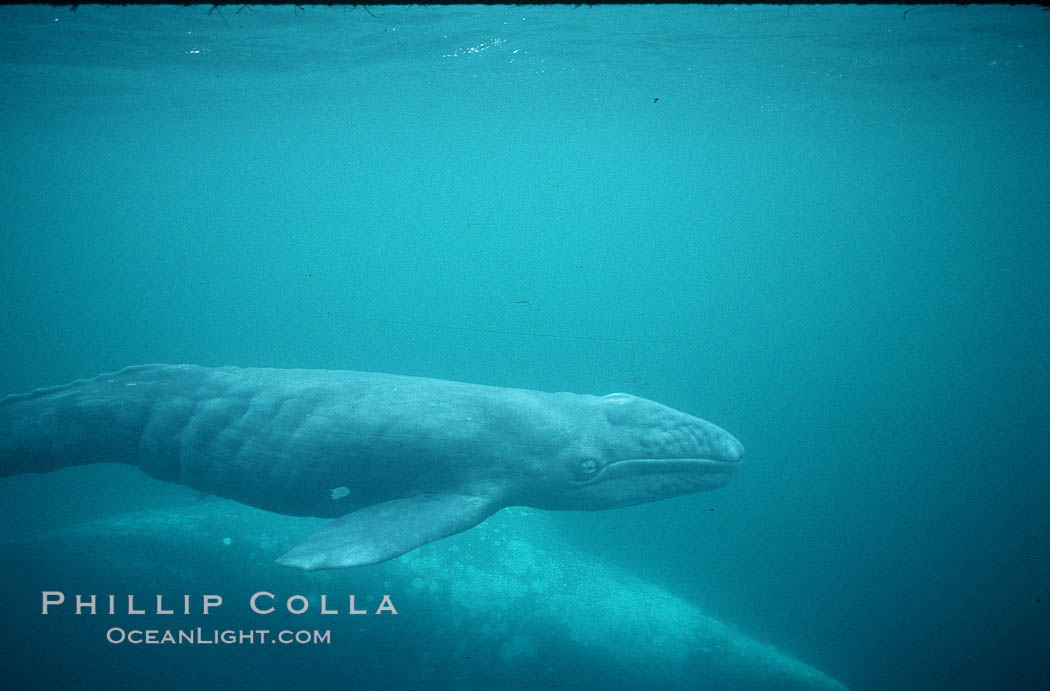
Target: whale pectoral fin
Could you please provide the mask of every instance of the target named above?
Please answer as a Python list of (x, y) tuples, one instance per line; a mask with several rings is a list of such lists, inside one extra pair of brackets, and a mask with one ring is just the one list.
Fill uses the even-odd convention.
[(422, 494), (414, 497), (388, 501), (361, 509), (337, 519), (314, 533), (279, 558), (275, 563), (309, 571), (323, 569), (370, 565), (392, 559), (425, 544), (463, 531), (475, 526), (500, 508), (488, 497), (459, 494)]

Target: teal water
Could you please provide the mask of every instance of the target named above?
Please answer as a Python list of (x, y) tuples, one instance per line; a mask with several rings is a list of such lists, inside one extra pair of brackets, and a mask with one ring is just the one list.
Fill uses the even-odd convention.
[[(25, 391), (146, 362), (370, 370), (554, 391), (636, 393), (713, 420), (744, 441), (745, 466), (725, 489), (621, 510), (545, 517), (575, 549), (648, 580), (856, 688), (1044, 688), (1050, 684), (1050, 292), (1050, 13), (1029, 7), (842, 7), (640, 7), (288, 8), (2, 8), (0, 16), (0, 394)], [(112, 466), (0, 480), (0, 516), (10, 537), (171, 501), (171, 488)], [(36, 633), (8, 627), (2, 636), (40, 654), (9, 672), (18, 687), (40, 686), (40, 660), (85, 666), (91, 648), (66, 645), (98, 634), (81, 620), (61, 634), (35, 618)], [(6, 568), (4, 607), (35, 606), (40, 584)], [(595, 687), (602, 675), (582, 667), (564, 679), (565, 688)], [(289, 686), (296, 654), (283, 651), (270, 671)], [(156, 654), (165, 666), (190, 657), (178, 649)], [(240, 649), (208, 664), (236, 664)], [(435, 671), (434, 686), (458, 686)]]

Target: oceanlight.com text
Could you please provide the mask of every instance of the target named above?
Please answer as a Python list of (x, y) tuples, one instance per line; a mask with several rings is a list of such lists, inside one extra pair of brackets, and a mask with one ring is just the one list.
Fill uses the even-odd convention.
[(204, 629), (199, 627), (194, 629), (125, 629), (118, 627), (107, 629), (106, 638), (109, 643), (116, 645), (124, 644), (139, 645), (245, 645), (268, 644), (301, 645), (331, 644), (331, 630), (283, 630), (275, 632), (263, 629), (233, 630)]

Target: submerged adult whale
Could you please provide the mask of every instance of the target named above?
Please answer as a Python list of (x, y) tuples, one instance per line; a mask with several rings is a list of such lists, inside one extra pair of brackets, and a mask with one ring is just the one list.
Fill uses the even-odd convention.
[(368, 372), (161, 365), (141, 365), (82, 381), (0, 398), (0, 475), (48, 472), (66, 466), (98, 462), (135, 464), (149, 475), (274, 512), (298, 516), (339, 517), (282, 555), (276, 563), (306, 570), (360, 566), (387, 561), (427, 543), (467, 530), (504, 507), (520, 505), (546, 509), (605, 510), (723, 486), (739, 465), (744, 448), (732, 435), (711, 423), (648, 400), (621, 393), (602, 396), (542, 392)]
[[(346, 688), (348, 678), (383, 680), (383, 688), (535, 690), (568, 687), (609, 691), (649, 689), (713, 691), (846, 691), (840, 682), (783, 650), (758, 640), (694, 602), (586, 550), (574, 549), (551, 517), (525, 507), (502, 510), (473, 529), (355, 574), (325, 570), (304, 574), (275, 566), (271, 560), (324, 523), (323, 519), (285, 517), (214, 497), (99, 518), (31, 536), (0, 530), (0, 563), (18, 566), (8, 583), (66, 591), (66, 604), (41, 618), (41, 595), (8, 598), (3, 613), (3, 628), (19, 634), (5, 638), (4, 658), (18, 661), (22, 687), (62, 689), (95, 684), (106, 688), (141, 687), (142, 665), (129, 664), (127, 646), (109, 644), (102, 635), (84, 637), (74, 650), (55, 648), (54, 638), (77, 618), (74, 593), (98, 593), (99, 611), (93, 627), (121, 626), (103, 612), (106, 593), (143, 594), (145, 572), (166, 594), (190, 593), (198, 613), (201, 593), (221, 593), (226, 604), (204, 620), (209, 632), (213, 619), (230, 630), (298, 628), (319, 623), (331, 631), (332, 646), (296, 646), (294, 666), (283, 655), (264, 655), (248, 669), (224, 665), (209, 682), (239, 688), (256, 681), (268, 688), (301, 688), (305, 668), (313, 688)], [(171, 689), (200, 685), (198, 666), (166, 665), (165, 682)], [(276, 612), (262, 617), (248, 609), (249, 598), (262, 587), (275, 594)], [(175, 617), (127, 617), (167, 626), (196, 627), (198, 620), (181, 618), (181, 597), (174, 596)], [(292, 593), (310, 598), (308, 615), (288, 615), (283, 604)], [(400, 616), (372, 615), (387, 592)], [(114, 467), (108, 476), (136, 488), (135, 477)], [(348, 616), (347, 593), (357, 593), (357, 607), (371, 614)], [(321, 594), (339, 615), (319, 616)], [(152, 597), (135, 597), (152, 614)], [(75, 653), (77, 664), (55, 664), (66, 660)], [(149, 663), (165, 650), (159, 645)]]

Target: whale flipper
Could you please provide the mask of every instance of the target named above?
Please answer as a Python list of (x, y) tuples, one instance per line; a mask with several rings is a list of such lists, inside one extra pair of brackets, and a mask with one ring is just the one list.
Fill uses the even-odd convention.
[(328, 524), (291, 549), (277, 560), (277, 564), (309, 570), (371, 565), (394, 558), (425, 544), (469, 529), (480, 523), (501, 507), (486, 497), (463, 494), (444, 493), (440, 494), (426, 494), (383, 502), (350, 513)]

